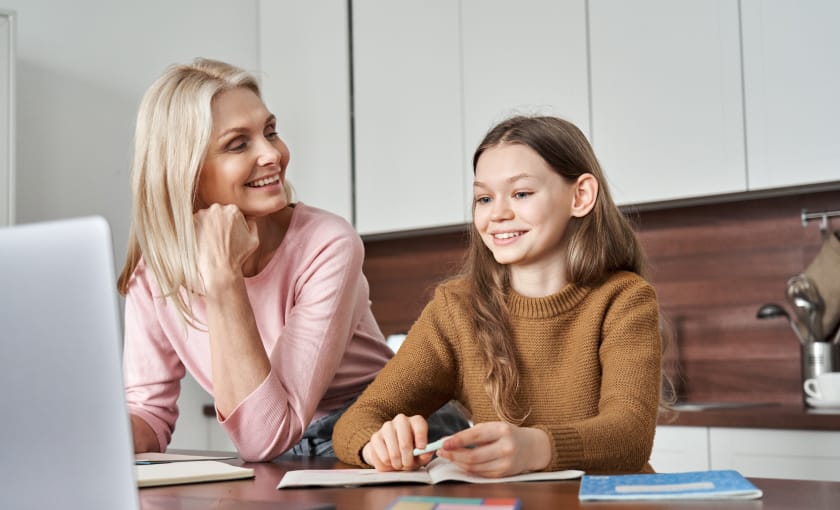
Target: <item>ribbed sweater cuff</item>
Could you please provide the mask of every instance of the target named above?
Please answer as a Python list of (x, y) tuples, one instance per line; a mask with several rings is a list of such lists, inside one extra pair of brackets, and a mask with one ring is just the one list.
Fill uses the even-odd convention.
[[(348, 458), (352, 457), (356, 459), (355, 465), (369, 468), (373, 467), (366, 463), (362, 455), (362, 450), (369, 441), (372, 436), (378, 429), (375, 428), (366, 430), (364, 429), (355, 431), (349, 439), (348, 444), (350, 450), (346, 452)], [(333, 445), (335, 450), (335, 445)]]
[(583, 452), (582, 443), (579, 434), (575, 429), (568, 427), (564, 427), (556, 429), (551, 429), (545, 426), (538, 425), (534, 427), (545, 432), (548, 436), (552, 453), (551, 460), (544, 471), (554, 471), (570, 469), (579, 469), (583, 459)]

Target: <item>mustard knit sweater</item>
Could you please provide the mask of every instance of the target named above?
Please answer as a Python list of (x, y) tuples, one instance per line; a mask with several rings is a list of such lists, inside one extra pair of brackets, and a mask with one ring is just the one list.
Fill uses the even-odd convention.
[[(517, 400), (530, 413), (522, 426), (542, 429), (548, 436), (554, 453), (546, 470), (580, 469), (592, 473), (652, 472), (648, 462), (654, 436), (660, 391), (661, 353), (658, 306), (653, 288), (638, 275), (619, 271), (598, 288), (585, 288), (570, 284), (554, 295), (533, 299), (511, 292), (508, 301), (520, 378)], [(483, 386), (484, 369), (470, 324), (465, 281), (453, 280), (438, 286), (434, 296), (408, 334), (399, 351), (339, 421), (333, 432), (333, 448), (341, 462), (364, 466), (361, 449), (384, 422), (399, 414), (428, 416), (450, 399), (457, 399), (471, 411), (474, 423), (500, 421)]]

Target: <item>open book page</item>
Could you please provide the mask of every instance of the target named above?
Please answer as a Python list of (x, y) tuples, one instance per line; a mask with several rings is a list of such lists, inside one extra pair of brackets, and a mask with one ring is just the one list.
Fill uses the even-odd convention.
[(755, 486), (735, 470), (712, 470), (691, 472), (626, 475), (583, 476), (579, 492), (579, 500), (584, 501), (611, 500), (670, 500), (727, 499), (757, 499), (762, 497), (762, 491)]
[(439, 457), (428, 464), (427, 469), (429, 476), (434, 484), (445, 481), (460, 481), (479, 484), (493, 483), (538, 481), (561, 480), (575, 479), (579, 478), (583, 475), (582, 471), (573, 470), (542, 472), (536, 472), (497, 478), (491, 478), (474, 475), (469, 474), (450, 462), (444, 459)]
[(146, 464), (193, 461), (206, 460), (225, 460), (238, 458), (234, 455), (224, 456), (206, 456), (192, 455), (150, 452), (135, 454), (135, 463), (139, 465)]
[(459, 481), (471, 483), (493, 483), (550, 480), (563, 480), (579, 478), (583, 473), (582, 471), (563, 471), (531, 473), (500, 478), (487, 478), (468, 474), (450, 462), (442, 458), (436, 458), (423, 469), (411, 471), (382, 472), (371, 469), (302, 470), (290, 471), (285, 474), (277, 486), (278, 489), (305, 486), (354, 486), (379, 484), (412, 483), (435, 484), (445, 481)]
[(201, 482), (241, 479), (254, 477), (254, 470), (217, 461), (209, 460), (190, 462), (176, 462), (139, 465), (135, 465), (135, 470), (138, 487), (145, 487), (171, 485)]
[(370, 468), (366, 469), (336, 469), (314, 470), (295, 470), (286, 472), (278, 484), (277, 489), (292, 487), (313, 486), (352, 486), (403, 483), (414, 483), (433, 484), (427, 470), (382, 472)]

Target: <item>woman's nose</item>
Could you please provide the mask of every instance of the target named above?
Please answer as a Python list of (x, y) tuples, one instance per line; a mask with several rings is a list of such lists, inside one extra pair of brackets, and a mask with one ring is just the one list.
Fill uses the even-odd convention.
[(491, 220), (496, 221), (511, 219), (513, 215), (512, 210), (507, 200), (499, 199), (494, 201), (492, 206), (491, 213)]
[(258, 154), (258, 164), (261, 166), (280, 165), (283, 158), (283, 154), (282, 143), (278, 144), (272, 143), (272, 141), (266, 139), (261, 141)]

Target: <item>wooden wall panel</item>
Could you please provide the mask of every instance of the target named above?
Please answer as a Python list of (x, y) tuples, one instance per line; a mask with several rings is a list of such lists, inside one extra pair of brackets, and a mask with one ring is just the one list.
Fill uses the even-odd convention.
[[(773, 302), (785, 305), (785, 283), (789, 277), (805, 270), (823, 243), (817, 220), (803, 227), (800, 216), (802, 208), (811, 212), (840, 209), (840, 190), (777, 197), (631, 213), (651, 265), (650, 279), (657, 290), (665, 327), (670, 339), (667, 368), (673, 375), (682, 399), (694, 401), (775, 401), (794, 403), (801, 402), (799, 343), (784, 319), (758, 320), (755, 315), (760, 305)], [(462, 261), (467, 241), (466, 231), (446, 234), (423, 235), (399, 239), (366, 241), (365, 272), (370, 282), (374, 313), (386, 335), (406, 331), (418, 316), (437, 283), (456, 272)], [(834, 218), (831, 228), (840, 231), (840, 219)]]

